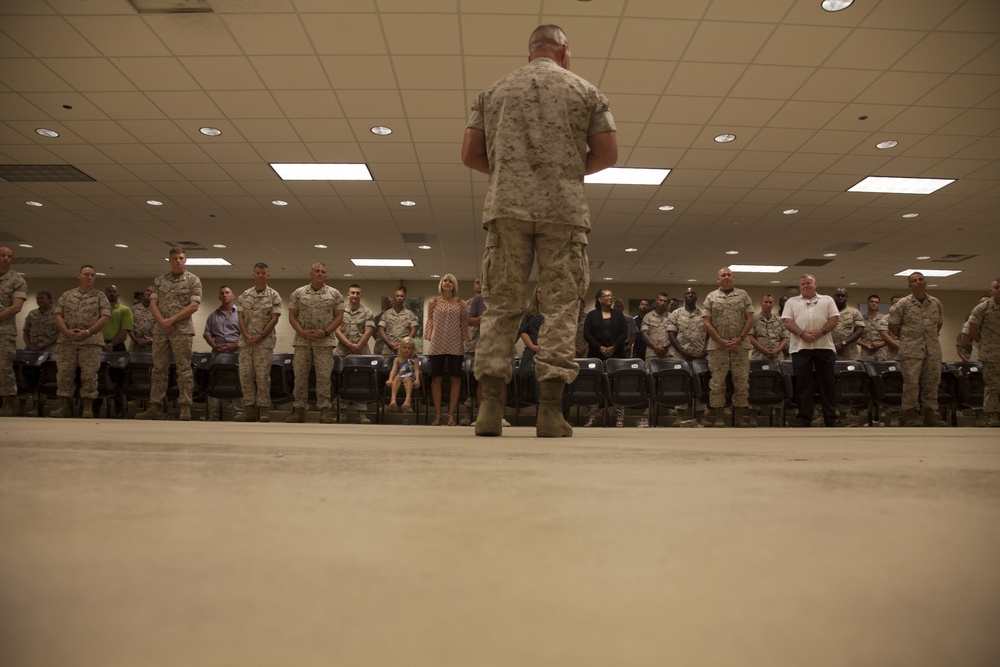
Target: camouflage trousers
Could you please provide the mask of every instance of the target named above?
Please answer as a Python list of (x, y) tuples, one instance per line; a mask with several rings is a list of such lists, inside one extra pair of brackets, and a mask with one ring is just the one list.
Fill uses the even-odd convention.
[(93, 399), (98, 397), (98, 377), (102, 347), (95, 345), (75, 345), (60, 343), (58, 347), (57, 372), (57, 397), (73, 398), (76, 388), (75, 381), (77, 368), (80, 369), (81, 382), (80, 393), (81, 398)]
[(239, 347), (239, 368), (241, 388), (244, 406), (270, 407), (271, 366), (273, 353), (273, 348), (258, 346)]
[(984, 392), (984, 399), (983, 406), (984, 412), (992, 413), (1000, 412), (1000, 361), (982, 361), (983, 366)]
[(0, 397), (5, 396), (13, 396), (17, 393), (16, 378), (13, 368), (13, 364), (16, 354), (16, 336), (0, 336)]
[(938, 401), (938, 395), (942, 372), (941, 367), (941, 357), (904, 357), (899, 359), (903, 382), (902, 397), (900, 409), (904, 411), (917, 409), (922, 405), (925, 411), (937, 411), (939, 406)]
[(486, 248), (482, 265), (482, 292), (487, 308), (480, 325), (480, 337), (476, 348), (474, 371), (476, 377), (491, 376), (510, 380), (517, 332), (524, 313), (530, 272), (536, 256), (539, 268), (539, 283), (541, 287), (540, 311), (544, 318), (538, 340), (540, 351), (535, 358), (535, 374), (539, 381), (558, 379), (568, 383), (576, 379), (579, 369), (574, 360), (579, 305), (589, 285), (589, 264), (586, 251), (587, 234), (584, 229), (570, 225), (540, 222), (536, 223), (510, 219), (498, 219), (488, 222)]
[(307, 346), (294, 346), (293, 368), (294, 374), (293, 407), (304, 409), (308, 408), (309, 390), (309, 379), (310, 369), (315, 367), (317, 407), (321, 410), (330, 408), (332, 404), (331, 395), (331, 379), (333, 367), (333, 347), (327, 346)]
[(728, 373), (732, 373), (734, 392), (732, 398), (732, 404), (739, 409), (749, 407), (748, 399), (749, 391), (749, 359), (745, 348), (732, 351), (722, 350), (711, 350), (707, 352), (707, 361), (711, 372), (710, 385), (710, 407), (719, 408), (726, 406), (726, 378)]
[(191, 365), (193, 334), (172, 334), (154, 335), (152, 348), (153, 366), (151, 377), (150, 402), (155, 405), (161, 402), (167, 391), (171, 358), (175, 361), (178, 388), (179, 390), (178, 405), (188, 405), (192, 404), (193, 380), (193, 371)]

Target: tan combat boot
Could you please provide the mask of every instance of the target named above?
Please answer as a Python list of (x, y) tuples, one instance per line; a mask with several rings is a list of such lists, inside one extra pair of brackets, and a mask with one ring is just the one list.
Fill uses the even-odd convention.
[(71, 418), (73, 415), (73, 406), (72, 399), (67, 397), (60, 397), (60, 407), (50, 412), (49, 416), (55, 418)]
[(257, 422), (259, 418), (257, 411), (257, 407), (246, 405), (243, 412), (235, 417), (234, 417), (233, 421), (242, 423), (251, 422)]
[[(572, 437), (573, 431), (572, 427), (564, 418), (562, 414), (561, 403), (565, 382), (558, 379), (541, 381), (540, 386), (540, 399), (536, 423), (536, 437)], [(476, 427), (482, 421), (482, 411)]]
[(178, 421), (190, 421), (191, 417), (190, 404), (182, 404), (179, 407)]
[(93, 405), (91, 400), (84, 398), (82, 401), (81, 418), (86, 419), (94, 419)]
[(721, 407), (717, 408), (712, 408), (713, 415), (712, 420), (708, 425), (712, 427), (726, 427), (725, 418), (725, 408)]
[(268, 406), (259, 406), (257, 409), (257, 418), (258, 422), (266, 423), (270, 423), (270, 418), (268, 414)]
[(18, 415), (17, 400), (15, 395), (11, 395), (2, 397), (3, 401), (3, 407), (0, 411), (0, 417), (13, 417)]
[(159, 403), (151, 403), (149, 407), (144, 411), (140, 412), (135, 415), (135, 419), (146, 420), (160, 420), (165, 418)]
[(326, 409), (321, 409), (320, 414), (319, 423), (324, 424), (333, 424), (338, 423), (338, 415), (333, 412), (335, 411), (331, 408), (324, 408)]
[(757, 425), (756, 412), (749, 408), (734, 408), (738, 421), (738, 426), (743, 427), (756, 427)]
[(503, 378), (491, 376), (483, 376), (480, 380), (483, 399), (478, 412), (475, 428), (475, 435), (489, 437), (502, 435), (502, 420), (504, 407), (501, 401), (502, 390), (505, 383)]
[(900, 412), (899, 421), (900, 427), (915, 427), (920, 425), (919, 412), (915, 408)]
[(1000, 427), (1000, 412), (992, 412), (990, 413), (986, 413), (986, 420), (985, 427)]
[(939, 427), (948, 425), (946, 421), (942, 419), (937, 411), (926, 410), (924, 416), (923, 425), (926, 427)]
[(294, 408), (292, 413), (285, 419), (286, 423), (305, 423), (305, 408)]

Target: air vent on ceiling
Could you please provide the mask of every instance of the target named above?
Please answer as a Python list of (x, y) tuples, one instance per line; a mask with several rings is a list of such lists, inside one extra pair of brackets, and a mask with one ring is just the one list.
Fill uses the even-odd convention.
[(802, 266), (817, 267), (824, 266), (828, 264), (834, 260), (831, 259), (804, 259), (795, 264), (795, 266)]
[(589, 264), (589, 268), (592, 269), (599, 269), (603, 267), (604, 262), (602, 261), (590, 261)]
[(12, 261), (12, 264), (21, 265), (57, 265), (58, 263), (45, 258), (37, 257), (19, 257), (15, 256)]
[(401, 233), (402, 242), (410, 244), (434, 244), (438, 243), (438, 234), (416, 233)]
[(5, 164), (0, 166), (0, 177), (9, 182), (59, 182), (82, 181), (93, 181), (96, 180), (71, 165), (41, 165)]
[(213, 11), (206, 0), (129, 0), (130, 4), (141, 14), (156, 13), (188, 13), (211, 12)]
[(933, 261), (935, 261), (955, 263), (962, 262), (972, 258), (976, 257), (976, 255), (947, 254)]
[(205, 250), (205, 247), (200, 244), (200, 243), (192, 241), (176, 241), (172, 242), (168, 241), (166, 244), (171, 247), (178, 246), (186, 250)]

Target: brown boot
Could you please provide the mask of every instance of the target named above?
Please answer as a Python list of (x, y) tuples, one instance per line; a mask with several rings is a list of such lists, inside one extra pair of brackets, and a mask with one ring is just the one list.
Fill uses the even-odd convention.
[(72, 399), (67, 397), (60, 397), (60, 407), (50, 412), (49, 416), (55, 418), (69, 418), (73, 417), (73, 406)]
[(235, 417), (234, 417), (233, 421), (242, 423), (251, 422), (257, 422), (259, 418), (256, 406), (245, 405), (243, 412)]
[(926, 427), (939, 427), (948, 425), (946, 421), (942, 419), (937, 411), (925, 410), (923, 424)]
[(319, 423), (324, 424), (333, 424), (338, 423), (337, 415), (332, 408), (327, 408), (320, 411)]
[(257, 408), (257, 421), (264, 423), (269, 423), (270, 419), (268, 413), (268, 407), (264, 406)]
[(734, 408), (738, 421), (738, 426), (743, 427), (756, 427), (757, 425), (756, 412), (749, 408)]
[(190, 421), (191, 417), (190, 404), (184, 404), (179, 406), (178, 421)]
[(93, 419), (94, 415), (92, 401), (89, 399), (84, 398), (82, 401), (81, 418), (86, 419)]
[(1000, 427), (1000, 412), (992, 412), (990, 413), (986, 413), (986, 420), (985, 427)]
[(305, 423), (305, 408), (294, 408), (292, 414), (285, 418), (286, 423)]
[(899, 423), (900, 427), (915, 427), (920, 425), (919, 412), (915, 409), (911, 409), (900, 412)]
[(491, 376), (483, 376), (480, 380), (483, 399), (478, 412), (475, 429), (476, 435), (489, 437), (502, 435), (502, 420), (504, 407), (501, 401), (502, 390), (505, 383), (503, 378)]
[(3, 407), (0, 411), (0, 417), (11, 417), (18, 416), (17, 400), (15, 395), (3, 396)]
[(135, 415), (135, 419), (146, 420), (161, 420), (165, 418), (159, 403), (151, 403), (149, 407), (144, 411), (140, 412)]
[(573, 431), (572, 427), (565, 419), (562, 414), (561, 403), (565, 382), (558, 379), (541, 381), (540, 386), (540, 399), (536, 422), (536, 437), (572, 437)]
[(712, 427), (717, 427), (721, 428), (726, 426), (725, 419), (725, 408), (721, 407), (716, 408), (712, 408), (712, 420), (708, 425)]

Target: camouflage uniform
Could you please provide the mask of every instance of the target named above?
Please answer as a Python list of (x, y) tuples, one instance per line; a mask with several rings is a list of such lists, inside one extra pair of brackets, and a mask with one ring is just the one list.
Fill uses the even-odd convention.
[(28, 335), (28, 345), (33, 348), (37, 348), (52, 338), (58, 331), (55, 319), (55, 308), (50, 308), (47, 312), (43, 312), (39, 307), (28, 313), (22, 330)]
[[(241, 390), (245, 406), (269, 407), (270, 403), (270, 379), (272, 357), (276, 339), (273, 328), (265, 337), (254, 346), (248, 346), (242, 334), (238, 343)], [(251, 336), (260, 334), (270, 321), (274, 312), (280, 315), (282, 301), (278, 292), (269, 286), (259, 293), (255, 287), (251, 287), (240, 295), (237, 302), (238, 312), (242, 315), (247, 331)]]
[(898, 355), (903, 377), (903, 392), (900, 410), (917, 410), (922, 402), (925, 413), (938, 411), (938, 394), (941, 377), (941, 364), (942, 354), (939, 339), (939, 332), (944, 319), (942, 303), (936, 298), (928, 295), (922, 303), (912, 295), (905, 297), (892, 306), (887, 321), (889, 325), (898, 326), (900, 331), (900, 344)]
[[(642, 321), (641, 332), (645, 333), (652, 344), (648, 344), (646, 348), (645, 358), (647, 361), (654, 358), (666, 358), (673, 357), (675, 352), (670, 344), (668, 333), (668, 327), (671, 314), (665, 312), (662, 316), (655, 310), (651, 310), (645, 316)], [(667, 346), (662, 355), (657, 354), (653, 344)]]
[(979, 360), (983, 365), (983, 374), (985, 386), (983, 409), (985, 413), (1000, 413), (1000, 305), (993, 299), (979, 304), (971, 313), (968, 321), (978, 326), (980, 339)]
[[(15, 396), (17, 391), (16, 380), (13, 370), (13, 363), (16, 353), (16, 340), (17, 336), (16, 317), (11, 317), (6, 320), (0, 321), (0, 397)], [(23, 277), (12, 268), (0, 276), (0, 311), (13, 305), (14, 299), (20, 299), (27, 300), (27, 284)]]
[[(751, 333), (763, 347), (771, 349), (777, 348), (781, 341), (788, 338), (788, 332), (784, 327), (778, 315), (772, 311), (770, 317), (765, 318), (762, 313), (757, 313), (754, 317), (754, 325)], [(766, 360), (778, 363), (784, 358), (780, 352), (775, 358), (769, 358), (755, 348), (751, 349), (750, 358), (754, 360)]]
[[(969, 361), (979, 361), (980, 357), (979, 346), (980, 348), (979, 341), (971, 341), (971, 349), (968, 355)], [(969, 335), (969, 319), (963, 325), (956, 337), (956, 346), (960, 346), (964, 344), (964, 336)]]
[[(172, 352), (175, 364), (179, 393), (178, 406), (188, 406), (192, 403), (193, 377), (191, 362), (193, 339), (195, 333), (192, 321), (189, 317), (176, 323), (173, 332), (167, 333), (158, 325), (154, 327), (152, 337), (153, 367), (150, 394), (151, 405), (159, 405), (166, 393)], [(151, 298), (156, 300), (159, 312), (165, 318), (171, 318), (193, 302), (200, 304), (202, 299), (202, 283), (195, 274), (186, 271), (175, 277), (171, 271), (156, 278)]]
[[(887, 316), (883, 314), (879, 313), (872, 317), (865, 315), (862, 316), (865, 330), (860, 340), (869, 344), (881, 340), (880, 331), (887, 329)], [(885, 345), (873, 351), (859, 347), (859, 359), (863, 361), (880, 361), (889, 359), (889, 347)]]
[[(685, 307), (680, 307), (669, 314), (668, 332), (674, 332), (681, 346), (695, 355), (702, 355), (705, 350), (707, 334), (704, 327), (703, 316), (697, 308), (691, 313)], [(668, 356), (674, 358), (685, 358), (672, 345)]]
[[(310, 370), (315, 365), (317, 406), (321, 411), (332, 406), (331, 393), (331, 378), (333, 367), (333, 351), (338, 341), (333, 334), (318, 341), (309, 341), (297, 333), (293, 341), (295, 382), (293, 394), (294, 398), (293, 408), (307, 409), (308, 402), (308, 382)], [(294, 290), (288, 304), (289, 310), (295, 310), (301, 327), (306, 330), (326, 329), (333, 322), (337, 310), (344, 310), (344, 299), (341, 293), (335, 288), (326, 285), (315, 291), (310, 284)]]
[[(831, 333), (834, 344), (838, 346), (853, 334), (855, 328), (859, 326), (867, 327), (863, 316), (859, 310), (850, 306), (846, 306), (840, 313), (837, 326)], [(856, 342), (837, 352), (837, 359), (846, 360), (854, 360), (860, 358), (860, 349)]]
[(506, 75), (477, 97), (467, 127), (484, 131), (491, 173), (482, 218), (487, 235), (482, 274), (482, 293), (488, 308), (481, 321), (475, 364), (476, 377), (497, 377), (509, 382), (516, 335), (523, 315), (529, 274), (537, 253), (542, 295), (540, 310), (544, 318), (538, 341), (541, 351), (536, 357), (536, 379), (572, 382), (578, 373), (573, 346), (579, 303), (589, 284), (589, 263), (586, 250), (590, 219), (583, 181), (590, 135), (616, 130), (606, 98), (596, 87), (544, 56)]
[[(374, 327), (374, 315), (371, 310), (364, 306), (359, 306), (357, 310), (345, 309), (342, 322), (339, 328), (346, 338), (353, 343), (357, 344), (363, 336), (367, 327)], [(343, 343), (338, 343), (335, 353), (345, 357), (353, 353)], [(369, 349), (366, 344), (358, 354), (369, 354)]]
[[(720, 346), (713, 338), (709, 337), (707, 348), (709, 368), (711, 372), (710, 387), (710, 407), (715, 408), (725, 407), (726, 375), (731, 372), (734, 387), (733, 404), (736, 408), (749, 408), (748, 398), (749, 390), (749, 359), (747, 351), (751, 346), (745, 338), (737, 350), (729, 351)], [(712, 324), (722, 339), (729, 340), (739, 336), (744, 327), (747, 313), (753, 313), (753, 304), (748, 294), (743, 289), (733, 288), (729, 294), (720, 289), (715, 290), (706, 297), (702, 309), (702, 316), (711, 318)]]
[[(383, 312), (379, 321), (378, 328), (385, 330), (386, 337), (391, 341), (397, 343), (404, 337), (409, 336), (411, 328), (418, 325), (417, 316), (406, 307), (397, 313), (392, 307)], [(377, 340), (375, 354), (381, 354), (389, 360), (396, 356), (396, 351), (384, 344), (376, 331)]]
[[(81, 341), (75, 341), (61, 333), (58, 342), (57, 380), (57, 396), (65, 398), (73, 398), (76, 389), (75, 382), (76, 371), (79, 366), (81, 379), (80, 397), (93, 399), (98, 397), (98, 375), (100, 364), (100, 358), (104, 343), (103, 336), (100, 330)], [(62, 316), (67, 329), (90, 329), (101, 317), (110, 316), (112, 306), (103, 291), (93, 288), (83, 293), (78, 287), (63, 293), (53, 309), (55, 313)]]
[[(157, 326), (155, 319), (147, 306), (140, 301), (132, 306), (133, 318), (133, 333), (136, 339), (141, 339), (152, 338), (154, 328)], [(142, 348), (132, 341), (130, 345), (130, 351), (141, 350)]]

